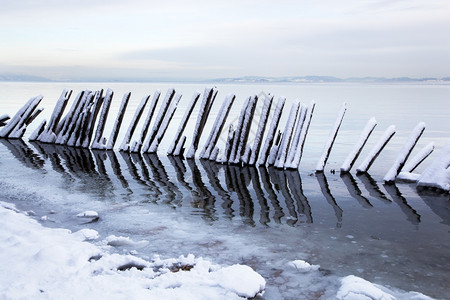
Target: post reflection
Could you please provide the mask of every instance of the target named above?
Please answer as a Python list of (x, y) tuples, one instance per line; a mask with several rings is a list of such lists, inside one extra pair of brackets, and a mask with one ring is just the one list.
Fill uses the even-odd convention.
[[(51, 171), (60, 174), (63, 180), (64, 188), (89, 194), (103, 201), (130, 201), (144, 204), (149, 202), (159, 205), (167, 205), (174, 208), (181, 207), (190, 209), (191, 214), (200, 215), (207, 221), (214, 222), (222, 218), (242, 222), (248, 226), (279, 224), (294, 226), (314, 223), (313, 213), (310, 203), (304, 192), (302, 179), (298, 171), (282, 170), (271, 167), (242, 167), (234, 165), (223, 165), (207, 160), (183, 159), (179, 157), (160, 158), (155, 154), (148, 154), (92, 150), (35, 142), (28, 144), (20, 140), (0, 140), (0, 146), (7, 151), (25, 167), (46, 172)], [(345, 196), (355, 198), (360, 205), (360, 210), (374, 207), (369, 199), (379, 199), (382, 205), (396, 203), (406, 217), (407, 221), (416, 226), (421, 222), (421, 216), (408, 204), (406, 199), (395, 185), (384, 185), (387, 195), (380, 188), (375, 180), (366, 174), (358, 175), (358, 181), (349, 173), (340, 177), (348, 192)], [(341, 228), (343, 221), (343, 210), (332, 193), (329, 182), (323, 173), (318, 173), (313, 177), (306, 177), (308, 186), (314, 186), (308, 193), (314, 192), (309, 198), (319, 201), (323, 199), (332, 207), (336, 220), (336, 227)], [(448, 197), (440, 202), (434, 201), (436, 195), (429, 196), (423, 192), (419, 195), (435, 214), (442, 218), (444, 223), (450, 226), (448, 210)], [(338, 186), (336, 180), (332, 180), (332, 189)], [(362, 187), (369, 195), (364, 197)]]

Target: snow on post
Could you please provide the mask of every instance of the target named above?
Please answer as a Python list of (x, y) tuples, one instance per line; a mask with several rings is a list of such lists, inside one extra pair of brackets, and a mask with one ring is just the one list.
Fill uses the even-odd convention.
[(373, 116), (367, 123), (362, 132), (357, 142), (354, 146), (352, 150), (347, 157), (342, 165), (340, 169), (341, 173), (345, 173), (349, 172), (353, 165), (356, 160), (360, 154), (362, 150), (370, 136), (377, 124), (376, 120)]
[(212, 129), (204, 146), (204, 147), (200, 153), (200, 158), (205, 159), (209, 159), (216, 145), (221, 132), (228, 116), (230, 110), (235, 98), (235, 94), (230, 94), (226, 96), (225, 100), (222, 105), (217, 116)]
[(130, 152), (140, 152), (149, 128), (151, 120), (155, 111), (155, 109), (161, 93), (159, 90), (156, 90), (149, 108), (147, 116), (142, 127), (140, 136), (139, 140), (134, 142), (130, 150)]
[(375, 160), (390, 140), (394, 134), (395, 134), (396, 130), (394, 125), (390, 125), (385, 131), (377, 143), (372, 149), (365, 159), (360, 165), (357, 169), (357, 173), (366, 173)]
[(79, 93), (77, 97), (74, 101), (70, 110), (64, 118), (64, 120), (60, 126), (58, 132), (57, 137), (55, 141), (56, 144), (66, 144), (69, 138), (71, 132), (81, 111), (84, 106), (85, 100), (89, 91), (86, 90)]
[(30, 136), (29, 139), (29, 141), (36, 141), (39, 136), (45, 129), (45, 128), (47, 121), (44, 119), (41, 123)]
[(295, 131), (295, 133), (293, 133), (293, 138), (290, 145), (289, 149), (287, 153), (287, 156), (284, 167), (290, 167), (291, 163), (294, 158), (297, 148), (299, 145), (300, 136), (303, 128), (306, 115), (307, 111), (307, 107), (303, 104), (301, 104), (298, 112), (297, 123)]
[(267, 121), (273, 101), (273, 96), (269, 94), (265, 96), (264, 104), (262, 109), (257, 131), (255, 135), (255, 138), (253, 146), (251, 149), (251, 154), (248, 163), (250, 165), (255, 165), (255, 164), (260, 152), (264, 133), (266, 128)]
[(74, 123), (75, 125), (71, 127), (70, 134), (68, 134), (68, 137), (66, 145), (71, 146), (75, 146), (78, 139), (78, 138), (83, 136), (83, 130), (85, 126), (84, 125), (89, 119), (89, 114), (91, 107), (92, 109), (94, 93), (90, 91), (86, 94), (86, 98), (85, 98), (83, 107), (80, 112)]
[(10, 121), (0, 130), (0, 138), (7, 138), (8, 136), (14, 129), (21, 120), (23, 116), (29, 107), (34, 103), (35, 99), (43, 96), (39, 96), (37, 97), (33, 97), (28, 100), (24, 106), (20, 108)]
[(152, 144), (154, 139), (165, 116), (175, 94), (175, 90), (172, 88), (168, 90), (159, 110), (158, 114), (153, 125), (152, 130), (148, 138), (143, 146), (143, 152), (147, 152)]
[(142, 98), (142, 99), (136, 110), (132, 120), (131, 121), (121, 145), (119, 148), (120, 151), (126, 151), (130, 150), (130, 142), (137, 125), (147, 103), (151, 95), (147, 95)]
[(103, 139), (103, 134), (106, 123), (107, 118), (112, 100), (114, 93), (110, 88), (106, 92), (103, 102), (102, 109), (97, 126), (95, 135), (94, 140), (91, 146), (92, 149), (103, 149), (107, 146), (102, 142), (106, 139), (104, 137)]
[(0, 118), (0, 127), (5, 126), (6, 124), (6, 120), (7, 122), (10, 118), (9, 115), (5, 114), (3, 115), (1, 115)]
[(304, 123), (302, 127), (302, 130), (299, 138), (297, 147), (296, 148), (295, 154), (291, 162), (287, 166), (287, 168), (296, 169), (299, 167), (300, 161), (302, 156), (303, 150), (304, 145), (309, 128), (314, 110), (315, 106), (315, 102), (313, 100), (310, 105), (306, 108), (306, 113)]
[(288, 149), (292, 138), (292, 134), (296, 123), (298, 112), (300, 106), (300, 102), (296, 101), (298, 102), (292, 104), (290, 114), (288, 119), (286, 125), (281, 143), (279, 147), (276, 159), (274, 164), (276, 168), (283, 168), (285, 163)]
[(444, 146), (441, 150), (439, 154), (430, 165), (429, 167), (424, 170), (418, 179), (417, 187), (428, 187), (437, 188), (442, 190), (448, 192), (450, 191), (450, 139)]
[(85, 133), (82, 138), (81, 137), (79, 141), (77, 141), (77, 147), (88, 148), (91, 143), (93, 133), (98, 114), (102, 105), (104, 101), (103, 93), (103, 89), (101, 90), (96, 92), (93, 107), (93, 111), (89, 112), (89, 117), (85, 125), (85, 130), (84, 128)]
[(18, 122), (16, 123), (7, 137), (10, 138), (21, 138), (23, 135), (26, 129), (28, 120), (33, 117), (32, 116), (32, 115), (36, 108), (39, 104), (43, 97), (41, 94), (41, 96), (35, 97), (33, 100), (18, 120)]
[(56, 133), (57, 127), (61, 119), (63, 113), (67, 105), (69, 99), (73, 91), (71, 90), (64, 89), (61, 95), (56, 104), (50, 119), (47, 126), (39, 135), (36, 139), (37, 140), (44, 143), (53, 143), (56, 138)]
[(266, 164), (267, 160), (273, 144), (274, 142), (274, 137), (280, 120), (281, 114), (285, 104), (286, 98), (282, 97), (280, 97), (277, 102), (277, 103), (267, 135), (265, 142), (258, 161), (258, 165), (262, 165)]
[(224, 152), (222, 157), (223, 158), (219, 159), (217, 157), (216, 162), (220, 163), (224, 163), (228, 162), (230, 155), (231, 150), (235, 135), (235, 132), (232, 124), (230, 124), (228, 134)]
[(166, 114), (163, 120), (153, 141), (148, 150), (149, 153), (156, 153), (158, 148), (159, 144), (164, 136), (165, 133), (169, 124), (172, 119), (175, 112), (177, 108), (177, 106), (182, 96), (182, 94), (176, 94), (172, 101), (171, 105)]
[(402, 171), (407, 172), (413, 172), (434, 150), (434, 143), (432, 142), (428, 144), (425, 147), (411, 159), (408, 161), (406, 163), (402, 169)]
[(235, 159), (233, 163), (238, 164), (241, 160), (242, 162), (242, 157), (246, 149), (246, 145), (247, 143), (254, 114), (258, 98), (255, 94), (250, 100), (249, 104), (246, 110), (244, 121), (242, 125), (242, 128), (241, 133), (239, 138), (239, 142), (237, 148)]
[(195, 92), (181, 121), (176, 134), (175, 135), (174, 139), (171, 144), (167, 152), (168, 155), (173, 155), (174, 152), (180, 139), (189, 120), (195, 106), (200, 96), (200, 92)]
[(198, 115), (194, 131), (192, 143), (185, 157), (191, 159), (195, 157), (195, 152), (197, 151), (199, 142), (210, 111), (215, 98), (217, 94), (217, 90), (214, 88), (205, 88), (202, 101)]
[(234, 131), (234, 136), (232, 146), (230, 151), (230, 155), (228, 161), (229, 163), (233, 163), (236, 159), (238, 146), (240, 137), (248, 106), (250, 105), (251, 97), (247, 97), (242, 107), (235, 132)]
[(106, 149), (111, 151), (114, 147), (123, 119), (131, 94), (131, 92), (129, 92), (124, 94), (119, 111), (108, 141), (107, 142)]
[(173, 153), (174, 156), (182, 156), (184, 152), (184, 147), (186, 140), (186, 136), (183, 136), (179, 141)]
[(392, 166), (386, 174), (384, 178), (383, 178), (386, 183), (393, 183), (396, 177), (399, 173), (403, 167), (410, 154), (417, 143), (422, 134), (425, 129), (425, 123), (421, 122), (414, 128), (409, 137), (407, 141), (404, 145)]
[(331, 132), (330, 131), (329, 137), (326, 143), (321, 156), (317, 164), (316, 168), (316, 172), (323, 172), (325, 165), (327, 161), (333, 145), (337, 136), (340, 127), (342, 123), (342, 121), (346, 111), (346, 103), (343, 103), (341, 109), (338, 114), (337, 118)]

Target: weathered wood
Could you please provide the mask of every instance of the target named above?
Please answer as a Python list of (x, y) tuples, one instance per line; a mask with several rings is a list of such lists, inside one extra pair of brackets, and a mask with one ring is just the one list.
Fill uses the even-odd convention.
[(103, 136), (103, 134), (107, 119), (112, 100), (114, 93), (110, 88), (106, 92), (103, 103), (102, 108), (96, 130), (93, 142), (92, 141), (91, 148), (94, 149), (105, 149), (106, 145), (106, 140)]
[(81, 110), (84, 105), (84, 102), (89, 91), (81, 91), (76, 98), (73, 103), (71, 108), (64, 118), (61, 125), (58, 126), (58, 130), (57, 137), (55, 141), (56, 144), (66, 144), (67, 141), (76, 120), (79, 115)]
[(173, 153), (174, 156), (182, 156), (184, 152), (184, 147), (186, 140), (186, 136), (183, 136), (179, 141)]
[(8, 135), (7, 137), (10, 138), (17, 138), (15, 139), (21, 138), (24, 134), (27, 127), (27, 122), (32, 116), (34, 111), (41, 101), (43, 97), (42, 96), (38, 96), (32, 101), (25, 111), (21, 116), (19, 120)]
[(341, 173), (345, 173), (349, 172), (362, 150), (370, 136), (377, 124), (376, 120), (373, 116), (367, 123), (360, 136), (358, 140), (344, 162), (340, 169)]
[[(255, 94), (251, 99), (246, 111), (246, 114), (244, 119), (243, 126), (239, 140), (239, 142), (237, 150), (237, 154), (235, 159), (235, 163), (243, 162), (242, 157), (246, 151), (247, 143), (252, 123), (255, 109), (256, 109), (256, 105), (258, 100), (258, 98)], [(249, 157), (245, 159), (245, 162), (248, 162)]]
[(77, 146), (81, 146), (83, 148), (88, 148), (91, 143), (95, 125), (97, 118), (105, 98), (103, 96), (103, 89), (101, 90), (96, 92), (95, 96), (94, 97), (93, 111), (89, 113), (89, 118), (87, 122), (86, 123), (84, 131), (85, 133), (82, 138), (81, 137), (79, 141), (77, 141)]
[(272, 118), (271, 124), (268, 131), (263, 148), (262, 149), (258, 162), (258, 165), (265, 165), (267, 161), (272, 147), (274, 143), (274, 137), (280, 121), (281, 114), (285, 104), (286, 98), (282, 97), (280, 97), (275, 108), (274, 114)]
[(169, 108), (165, 116), (151, 145), (148, 151), (150, 153), (156, 153), (159, 145), (170, 123), (177, 108), (177, 106), (182, 96), (182, 94), (176, 94), (174, 97), (170, 107)]
[(129, 92), (124, 94), (118, 114), (112, 130), (111, 133), (109, 140), (107, 142), (106, 149), (111, 151), (114, 147), (123, 119), (131, 94), (131, 92)]
[(284, 167), (289, 168), (294, 157), (298, 146), (299, 146), (299, 143), (300, 137), (305, 120), (305, 119), (307, 112), (307, 107), (303, 104), (301, 104), (298, 112), (297, 123), (295, 127), (295, 132), (293, 132), (293, 136), (287, 155)]
[(394, 182), (396, 177), (402, 169), (405, 163), (416, 144), (423, 133), (425, 129), (425, 123), (421, 122), (414, 128), (409, 137), (407, 141), (402, 148), (394, 163), (387, 173), (383, 179), (385, 183), (389, 184)]
[(393, 136), (395, 134), (396, 130), (394, 125), (390, 125), (385, 131), (377, 143), (371, 150), (365, 159), (360, 165), (357, 169), (357, 173), (366, 173), (369, 169), (375, 160)]
[(168, 155), (173, 155), (178, 143), (179, 143), (181, 137), (189, 120), (195, 106), (197, 102), (200, 97), (200, 93), (199, 92), (195, 92), (181, 121), (176, 134), (167, 152)]
[(212, 154), (213, 149), (215, 148), (221, 132), (222, 132), (224, 126), (230, 110), (235, 98), (235, 94), (230, 94), (226, 96), (225, 100), (222, 105), (216, 118), (215, 122), (206, 142), (203, 149), (200, 154), (200, 158), (205, 159), (209, 159)]
[(45, 129), (45, 128), (47, 121), (44, 119), (41, 123), (30, 136), (29, 139), (29, 141), (36, 141), (38, 137)]
[(292, 104), (291, 108), (290, 115), (286, 123), (286, 126), (283, 134), (283, 138), (282, 140), (278, 151), (276, 160), (274, 164), (276, 168), (284, 168), (285, 161), (287, 156), (287, 151), (289, 148), (290, 143), (292, 138), (292, 134), (295, 126), (298, 112), (300, 106), (300, 102), (297, 102)]
[(150, 95), (148, 95), (143, 97), (139, 105), (136, 110), (132, 120), (131, 121), (124, 138), (120, 147), (119, 148), (120, 151), (129, 151), (130, 149), (130, 142), (137, 125), (147, 103), (150, 97)]
[(87, 121), (89, 112), (92, 106), (93, 102), (94, 92), (90, 91), (88, 91), (84, 100), (83, 106), (80, 111), (78, 117), (74, 119), (74, 124), (75, 124), (70, 130), (70, 134), (68, 134), (69, 138), (68, 137), (66, 145), (71, 146), (76, 146), (76, 143), (79, 138), (83, 133), (84, 125)]
[(269, 94), (270, 95), (266, 95), (261, 113), (257, 131), (255, 135), (255, 139), (253, 145), (251, 149), (251, 155), (248, 161), (249, 166), (250, 165), (255, 165), (257, 159), (260, 153), (263, 138), (267, 123), (267, 121), (273, 101), (273, 96)]
[(327, 161), (329, 157), (331, 150), (337, 136), (340, 127), (344, 116), (346, 111), (346, 103), (344, 103), (341, 108), (341, 109), (338, 114), (336, 121), (331, 131), (328, 139), (326, 143), (321, 156), (317, 164), (316, 168), (316, 172), (323, 172)]
[(25, 104), (25, 105), (20, 108), (13, 117), (0, 131), (0, 138), (7, 138), (8, 136), (14, 129), (21, 120), (29, 107), (34, 103), (35, 99), (43, 96), (36, 96), (38, 97), (33, 97), (28, 100)]
[(196, 124), (194, 129), (194, 133), (192, 143), (185, 157), (191, 159), (195, 157), (195, 152), (197, 151), (200, 139), (210, 111), (215, 98), (217, 94), (217, 90), (214, 88), (206, 88), (203, 97), (199, 112), (197, 118)]
[(229, 161), (230, 154), (233, 142), (234, 142), (235, 132), (232, 124), (230, 124), (228, 134), (224, 152), (223, 155), (221, 159), (217, 159), (215, 160), (219, 163), (225, 163)]

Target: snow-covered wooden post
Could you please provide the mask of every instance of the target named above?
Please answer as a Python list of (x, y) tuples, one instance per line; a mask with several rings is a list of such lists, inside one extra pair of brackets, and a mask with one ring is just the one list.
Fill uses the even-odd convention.
[[(18, 138), (16, 139), (23, 137), (24, 134), (28, 124), (30, 123), (35, 116), (33, 113), (36, 109), (43, 97), (39, 96), (34, 98), (34, 99), (27, 108), (21, 116), (17, 119), (15, 120), (18, 120), (15, 124), (13, 123), (14, 126), (11, 131), (8, 135), (7, 137), (10, 138)], [(37, 111), (39, 114), (43, 109)]]
[(3, 115), (1, 115), (0, 118), (0, 127), (5, 126), (7, 121), (10, 119), (9, 115), (5, 114)]
[(215, 98), (217, 94), (217, 90), (214, 88), (206, 88), (203, 97), (196, 123), (195, 127), (194, 132), (192, 143), (185, 157), (191, 159), (195, 157), (195, 152), (197, 151), (200, 139), (210, 111)]
[(387, 183), (393, 183), (396, 177), (399, 173), (403, 167), (410, 154), (417, 143), (422, 134), (425, 129), (425, 123), (421, 122), (414, 128), (409, 137), (407, 141), (402, 148), (394, 163), (387, 173), (383, 179)]
[(247, 97), (242, 107), (235, 132), (234, 131), (234, 136), (232, 146), (230, 151), (230, 155), (228, 161), (229, 163), (233, 163), (236, 159), (237, 154), (237, 150), (239, 142), (239, 140), (244, 122), (246, 113), (251, 100), (251, 97)]
[(248, 163), (250, 165), (255, 165), (260, 152), (263, 138), (266, 127), (267, 121), (273, 101), (273, 96), (269, 94), (270, 95), (266, 95), (261, 113), (257, 131), (255, 135), (255, 139), (252, 147), (250, 152), (250, 157)]
[(353, 165), (356, 160), (360, 154), (362, 150), (370, 136), (377, 124), (376, 120), (373, 116), (367, 123), (362, 132), (358, 140), (340, 168), (341, 173), (345, 173), (349, 172)]
[(140, 152), (140, 151), (142, 147), (149, 128), (151, 120), (155, 111), (156, 106), (158, 101), (160, 97), (161, 92), (158, 90), (156, 90), (151, 102), (148, 112), (147, 116), (142, 127), (140, 136), (139, 140), (135, 141), (132, 145), (130, 152)]
[(433, 161), (422, 173), (418, 179), (417, 187), (428, 187), (437, 188), (444, 191), (449, 192), (450, 190), (450, 180), (449, 182), (450, 174), (450, 167), (449, 169), (450, 161), (450, 141), (449, 139), (441, 150), (439, 154)]
[(85, 134), (81, 140), (77, 141), (77, 146), (81, 146), (83, 148), (88, 148), (91, 143), (94, 130), (95, 124), (97, 120), (98, 114), (102, 105), (104, 101), (103, 93), (103, 89), (101, 90), (96, 92), (93, 107), (93, 111), (89, 113), (89, 118), (86, 125), (85, 130)]
[(200, 153), (199, 157), (203, 159), (209, 159), (213, 150), (215, 147), (228, 115), (235, 98), (235, 94), (230, 94), (226, 96), (225, 100), (222, 105), (217, 116), (209, 136), (201, 152)]
[(248, 162), (248, 158), (243, 161), (243, 155), (245, 151), (247, 146), (246, 146), (255, 110), (258, 98), (257, 98), (256, 94), (250, 98), (250, 101), (245, 112), (245, 115), (240, 134), (238, 138), (238, 142), (234, 161), (230, 161), (230, 163), (238, 164), (242, 162), (246, 164)]
[(170, 123), (177, 108), (177, 106), (182, 96), (182, 94), (176, 94), (174, 97), (170, 107), (167, 112), (163, 120), (153, 141), (148, 150), (149, 153), (156, 153), (159, 145)]
[(59, 130), (58, 129), (57, 137), (55, 141), (56, 144), (60, 144), (65, 145), (67, 142), (70, 134), (73, 128), (76, 124), (76, 121), (84, 105), (87, 95), (90, 91), (81, 91), (76, 98), (73, 103), (71, 108), (67, 114), (64, 118)]
[(309, 128), (314, 110), (315, 106), (315, 102), (313, 100), (310, 105), (306, 108), (306, 113), (300, 136), (298, 142), (293, 159), (292, 160), (286, 167), (292, 169), (297, 169), (299, 166), (303, 151), (303, 149), (306, 138)]
[(184, 153), (184, 148), (186, 140), (186, 136), (183, 136), (179, 141), (173, 153), (174, 156), (182, 156)]
[(19, 123), (23, 125), (28, 117), (34, 110), (42, 99), (43, 98), (42, 94), (41, 96), (33, 97), (27, 101), (25, 105), (17, 111), (17, 112), (9, 122), (0, 131), (0, 138), (8, 138), (11, 133), (15, 130)]
[(385, 131), (373, 148), (371, 150), (365, 159), (360, 165), (357, 169), (357, 173), (366, 173), (373, 163), (378, 156), (390, 140), (394, 134), (395, 134), (396, 130), (394, 125), (390, 125)]
[(280, 97), (277, 102), (270, 126), (266, 137), (265, 142), (258, 160), (258, 165), (265, 165), (267, 161), (270, 152), (273, 144), (274, 144), (274, 139), (276, 131), (277, 130), (281, 115), (283, 109), (285, 104), (286, 98), (282, 97)]
[(114, 93), (110, 88), (106, 92), (103, 102), (102, 109), (98, 122), (94, 139), (91, 146), (92, 149), (104, 149), (106, 146), (105, 138), (103, 138), (103, 134), (106, 123), (107, 118), (112, 100)]
[(288, 149), (291, 141), (292, 135), (296, 122), (298, 111), (301, 103), (297, 102), (292, 104), (290, 114), (288, 119), (286, 125), (283, 136), (280, 146), (278, 150), (277, 157), (274, 164), (276, 168), (283, 168), (285, 163)]
[(407, 172), (413, 172), (434, 150), (434, 143), (432, 142), (428, 144), (412, 158), (408, 161), (406, 163), (402, 169), (402, 171)]
[(90, 91), (86, 93), (86, 96), (84, 100), (83, 106), (80, 111), (78, 116), (74, 119), (73, 126), (71, 126), (69, 133), (66, 135), (68, 136), (67, 140), (66, 145), (71, 146), (75, 146), (76, 144), (77, 139), (83, 134), (82, 131), (84, 127), (84, 124), (88, 118), (88, 115), (93, 103), (93, 101), (94, 93)]
[(107, 142), (106, 149), (111, 151), (114, 147), (123, 119), (131, 94), (131, 92), (129, 92), (124, 94), (119, 111), (108, 141)]
[(132, 120), (131, 121), (121, 145), (119, 148), (120, 151), (129, 151), (130, 149), (130, 142), (137, 125), (147, 103), (151, 95), (147, 95), (142, 98), (142, 99), (136, 110)]
[(56, 134), (57, 127), (61, 119), (63, 113), (66, 107), (72, 93), (72, 90), (64, 89), (61, 95), (56, 104), (47, 126), (39, 135), (36, 139), (41, 142), (48, 143), (53, 143), (56, 139)]
[(175, 94), (175, 90), (172, 88), (167, 91), (167, 92), (165, 97), (160, 107), (158, 114), (156, 118), (149, 136), (145, 142), (142, 149), (143, 152), (147, 152), (149, 149), (161, 125), (169, 107)]
[(235, 132), (232, 124), (230, 124), (226, 143), (224, 152), (222, 158), (218, 159), (217, 157), (216, 162), (221, 163), (227, 163), (229, 160), (231, 150), (233, 142), (234, 142)]
[(187, 109), (184, 114), (174, 138), (167, 152), (168, 155), (173, 155), (176, 148), (181, 138), (185, 128), (189, 120), (195, 106), (197, 102), (200, 97), (200, 93), (199, 92), (195, 92), (189, 104)]
[(336, 120), (331, 132), (330, 131), (329, 137), (325, 146), (323, 150), (323, 152), (317, 164), (316, 168), (316, 172), (323, 172), (324, 170), (325, 165), (327, 161), (333, 145), (334, 143), (340, 127), (345, 113), (346, 111), (346, 103), (344, 103), (341, 108), (339, 112)]
[(286, 160), (284, 166), (285, 168), (289, 167), (295, 155), (297, 147), (299, 146), (299, 143), (300, 137), (304, 123), (307, 111), (307, 109), (306, 105), (302, 104), (301, 104), (298, 112), (297, 123), (295, 127), (295, 132), (293, 132), (293, 136), (287, 154)]

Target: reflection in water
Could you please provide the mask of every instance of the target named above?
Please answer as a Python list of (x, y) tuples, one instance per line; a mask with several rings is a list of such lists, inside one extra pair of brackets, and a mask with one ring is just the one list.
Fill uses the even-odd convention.
[[(271, 222), (293, 226), (304, 223), (313, 223), (313, 213), (309, 202), (303, 191), (302, 182), (299, 172), (281, 170), (270, 167), (241, 167), (233, 165), (222, 165), (206, 160), (197, 161), (193, 159), (183, 160), (179, 157), (168, 157), (170, 164), (164, 164), (156, 154), (148, 154), (120, 152), (119, 158), (114, 151), (92, 150), (32, 142), (32, 148), (21, 140), (0, 140), (1, 144), (19, 161), (26, 167), (46, 172), (46, 166), (50, 166), (52, 170), (62, 175), (65, 188), (79, 190), (96, 196), (104, 200), (110, 199), (113, 194), (126, 201), (162, 203), (175, 207), (183, 206), (187, 202), (193, 207), (195, 213), (210, 221), (215, 221), (221, 217), (232, 219), (238, 215), (243, 222), (253, 227), (258, 222), (266, 227)], [(441, 198), (435, 193), (429, 196), (430, 191), (419, 191), (419, 195), (435, 214), (443, 220), (443, 224), (450, 226), (450, 212), (448, 195), (443, 194)], [(384, 185), (385, 190), (406, 216), (408, 221), (416, 227), (422, 218), (408, 203), (395, 185)], [(336, 227), (341, 228), (343, 220), (343, 211), (332, 194), (324, 173), (316, 173), (316, 178), (323, 196), (332, 207), (337, 220)], [(363, 194), (356, 180), (349, 174), (344, 174), (341, 178), (351, 196), (365, 209), (374, 207)], [(357, 176), (371, 197), (381, 200), (384, 205), (392, 203), (379, 187), (376, 181), (367, 174)], [(322, 197), (319, 193), (315, 197)]]

